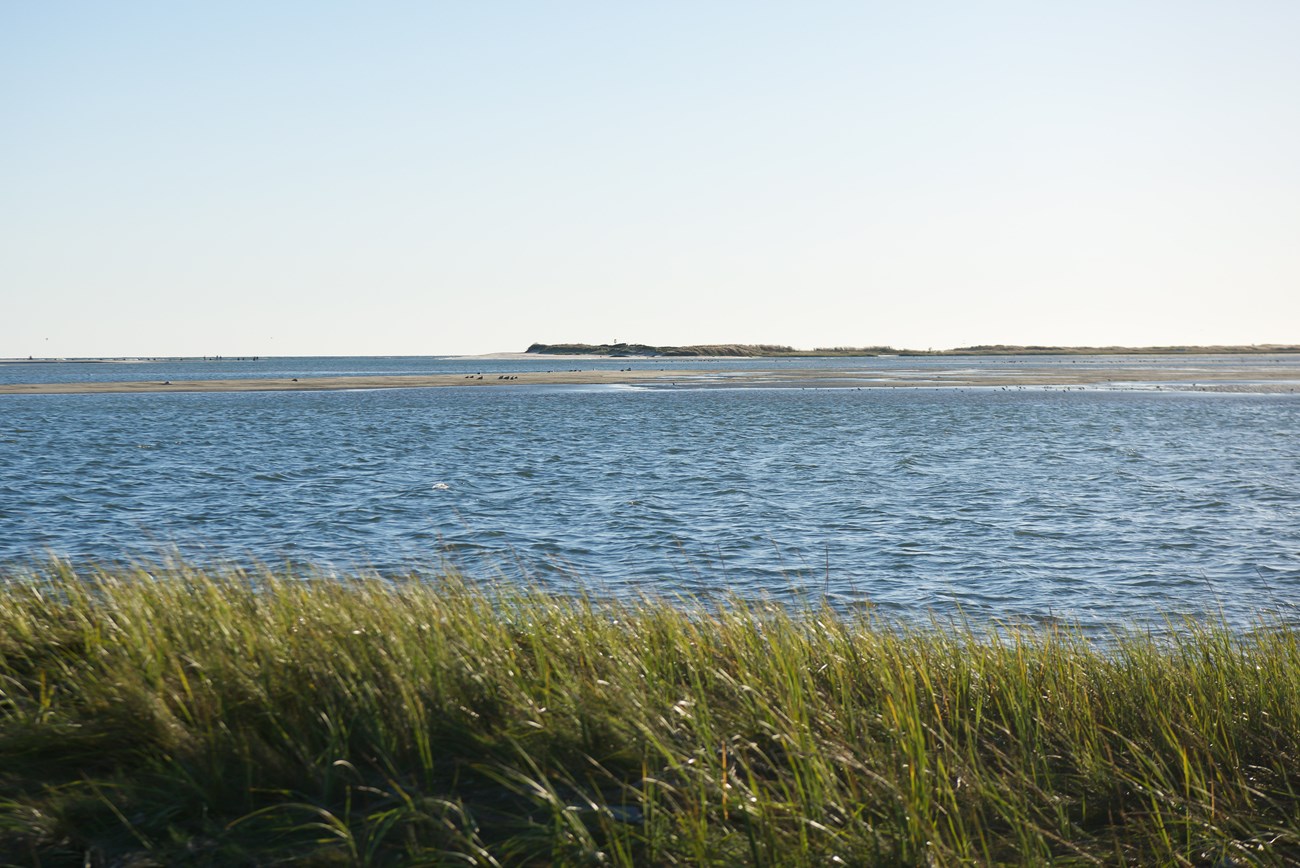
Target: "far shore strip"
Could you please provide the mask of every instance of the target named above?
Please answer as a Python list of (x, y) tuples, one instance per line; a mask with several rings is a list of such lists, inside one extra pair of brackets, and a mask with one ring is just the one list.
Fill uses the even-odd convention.
[(784, 369), (767, 371), (724, 369), (517, 371), (501, 374), (374, 375), (286, 378), (250, 378), (228, 379), (0, 384), (0, 394), (62, 394), (297, 391), (456, 387), (460, 386), (501, 387), (536, 385), (633, 385), (661, 387), (842, 388), (937, 387), (1051, 387), (1156, 388), (1223, 392), (1290, 393), (1300, 389), (1300, 360), (1293, 362), (1235, 366), (1221, 371), (1191, 364), (1168, 367), (1136, 366), (1065, 369), (1060, 365), (1046, 366), (1024, 365), (1012, 370), (965, 369), (935, 370), (846, 370)]

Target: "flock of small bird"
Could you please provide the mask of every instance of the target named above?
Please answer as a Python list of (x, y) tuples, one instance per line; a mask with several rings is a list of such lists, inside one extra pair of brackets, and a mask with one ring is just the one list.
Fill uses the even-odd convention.
[[(484, 375), (480, 372), (464, 375), (464, 379), (469, 379), (482, 380)], [(516, 375), (501, 374), (503, 375), (498, 375), (497, 380), (516, 380), (520, 378)], [(580, 373), (582, 369), (571, 369), (567, 372)], [(552, 371), (548, 370), (547, 373), (555, 373)], [(633, 369), (628, 367), (627, 372)]]

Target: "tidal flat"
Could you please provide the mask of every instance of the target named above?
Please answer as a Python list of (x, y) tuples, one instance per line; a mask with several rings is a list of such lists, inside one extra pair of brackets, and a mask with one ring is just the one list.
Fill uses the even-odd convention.
[(1262, 623), (1245, 630), (1203, 621), (1172, 621), (1164, 632), (1116, 632), (1103, 641), (1066, 628), (972, 630), (958, 620), (903, 624), (808, 605), (800, 609), (751, 601), (600, 601), (507, 583), (480, 586), (449, 572), (436, 580), (297, 574), (173, 565), (163, 568), (75, 568), (56, 561), (3, 573), (0, 594), (0, 863), (49, 865), (306, 864), (922, 865), (971, 863), (1236, 865), (1294, 864), (1300, 857), (1300, 646), (1294, 625)]
[[(1192, 357), (1181, 356), (1077, 357), (988, 359), (959, 357), (923, 358), (822, 358), (817, 363), (802, 357), (747, 359), (742, 367), (733, 357), (703, 358), (539, 357), (526, 354), (500, 354), (481, 360), (465, 359), (455, 372), (419, 373), (367, 373), (304, 372), (304, 376), (255, 376), (271, 365), (244, 364), (237, 377), (171, 375), (168, 368), (193, 373), (193, 365), (139, 365), (130, 379), (101, 369), (54, 381), (42, 381), (39, 370), (23, 369), (26, 376), (0, 379), (0, 395), (25, 395), (320, 391), (468, 387), (573, 386), (630, 386), (660, 388), (1026, 388), (1161, 389), (1269, 394), (1294, 393), (1300, 388), (1300, 355)], [(484, 363), (514, 363), (499, 373)], [(163, 378), (148, 379), (139, 370), (160, 371)], [(56, 375), (69, 364), (51, 368)], [(556, 370), (559, 363), (575, 366)]]

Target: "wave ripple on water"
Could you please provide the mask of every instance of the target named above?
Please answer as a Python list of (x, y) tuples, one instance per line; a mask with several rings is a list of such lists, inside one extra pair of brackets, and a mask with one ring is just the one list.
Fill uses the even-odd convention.
[(1263, 608), (1285, 609), (1300, 598), (1300, 401), (1274, 396), (936, 391), (521, 389), (396, 390), (371, 392), (9, 397), (0, 426), (0, 561), (28, 561), (50, 552), (76, 560), (133, 558), (175, 549), (196, 561), (248, 560), (400, 570), (446, 558), (475, 575), (515, 577), (612, 593), (768, 595), (780, 598), (828, 595), (845, 606), (869, 602), (895, 612), (957, 611), (979, 618), (1058, 618), (1097, 626), (1148, 620), (1158, 613), (1218, 611), (1244, 621)]

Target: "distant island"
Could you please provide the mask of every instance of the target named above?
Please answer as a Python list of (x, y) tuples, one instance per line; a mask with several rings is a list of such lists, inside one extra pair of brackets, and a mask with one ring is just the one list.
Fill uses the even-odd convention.
[(633, 343), (595, 344), (575, 343), (547, 344), (535, 342), (526, 349), (529, 354), (610, 356), (615, 357), (748, 357), (905, 356), (955, 356), (1048, 355), (1176, 355), (1199, 354), (1261, 354), (1300, 353), (1300, 345), (1277, 344), (1127, 347), (1114, 346), (1090, 347), (984, 345), (938, 350), (909, 350), (882, 346), (860, 347), (828, 347), (800, 350), (784, 345), (752, 344), (727, 344), (672, 346), (656, 346)]
[(622, 356), (734, 357), (773, 357), (841, 355), (877, 355), (897, 352), (887, 347), (853, 348), (825, 348), (809, 351), (796, 350), (791, 346), (759, 344), (728, 344), (673, 346), (657, 346), (622, 343), (596, 345), (588, 344), (549, 344), (533, 343), (525, 352), (532, 354)]

